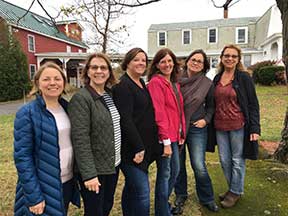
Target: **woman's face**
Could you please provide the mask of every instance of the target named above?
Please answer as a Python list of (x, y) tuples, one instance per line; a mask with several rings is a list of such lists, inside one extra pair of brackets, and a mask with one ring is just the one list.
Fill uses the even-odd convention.
[(90, 61), (89, 68), (87, 74), (90, 79), (90, 86), (104, 88), (106, 82), (109, 78), (110, 74), (108, 65), (104, 59), (99, 57), (95, 57)]
[(204, 58), (202, 54), (201, 53), (197, 53), (193, 55), (192, 55), (187, 62), (187, 68), (189, 73), (194, 74), (202, 71), (204, 67)]
[(162, 58), (156, 66), (160, 71), (162, 75), (170, 79), (170, 77), (174, 67), (174, 63), (172, 58), (168, 53), (166, 56)]
[(127, 71), (135, 76), (142, 76), (146, 69), (146, 55), (142, 52), (140, 52), (128, 63), (127, 67)]
[(39, 90), (40, 90), (43, 97), (47, 99), (58, 99), (58, 98), (62, 93), (64, 89), (64, 80), (61, 74), (57, 69), (47, 67), (49, 68), (45, 68), (39, 78), (38, 84), (39, 86)]
[(223, 65), (225, 70), (235, 70), (236, 68), (237, 63), (238, 65), (239, 60), (239, 56), (237, 50), (232, 48), (226, 48), (224, 52), (222, 58), (221, 56), (221, 61)]

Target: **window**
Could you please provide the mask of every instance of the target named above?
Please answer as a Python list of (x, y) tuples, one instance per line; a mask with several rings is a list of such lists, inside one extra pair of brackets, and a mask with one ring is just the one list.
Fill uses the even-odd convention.
[(251, 55), (244, 55), (243, 58), (243, 62), (245, 67), (247, 67), (251, 66)]
[(217, 43), (217, 28), (209, 28), (208, 31), (208, 43)]
[(82, 50), (80, 49), (78, 49), (78, 53), (82, 53)]
[(29, 65), (30, 79), (33, 80), (34, 78), (34, 76), (36, 72), (36, 65), (35, 64), (31, 64)]
[(237, 28), (236, 29), (236, 42), (237, 44), (241, 44), (248, 43), (248, 27), (239, 27)]
[(182, 33), (182, 44), (190, 44), (191, 42), (191, 30), (183, 30)]
[(71, 52), (71, 46), (68, 46), (67, 44), (66, 48), (66, 52), (69, 53)]
[(165, 46), (166, 44), (166, 38), (167, 40), (166, 36), (166, 32), (158, 32), (158, 46)]
[(35, 52), (35, 37), (32, 35), (28, 35), (28, 51), (31, 52)]

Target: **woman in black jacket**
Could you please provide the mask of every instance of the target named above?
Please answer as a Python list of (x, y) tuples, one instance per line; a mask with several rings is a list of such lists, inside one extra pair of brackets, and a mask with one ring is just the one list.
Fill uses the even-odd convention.
[(151, 98), (141, 77), (145, 71), (147, 66), (147, 55), (141, 48), (132, 48), (125, 56), (122, 65), (122, 70), (127, 72), (121, 77), (120, 83), (114, 87), (113, 92), (114, 100), (121, 116), (122, 147), (121, 156), (122, 161), (120, 167), (125, 177), (125, 184), (122, 195), (122, 210), (124, 216), (149, 216), (150, 202), (150, 192), (148, 174), (148, 167), (161, 153), (160, 145), (158, 144), (157, 131), (157, 127), (155, 121), (154, 112)]
[(214, 95), (215, 97), (215, 107), (214, 126), (216, 130), (216, 135), (221, 165), (228, 184), (229, 190), (225, 193), (219, 196), (222, 207), (227, 208), (234, 206), (244, 192), (245, 163), (245, 159), (257, 159), (258, 149), (258, 145), (257, 141), (260, 135), (259, 106), (253, 81), (249, 74), (244, 71), (244, 68), (241, 62), (241, 49), (234, 45), (226, 45), (222, 51), (220, 56), (221, 60), (219, 67), (219, 72), (214, 79), (215, 89)]

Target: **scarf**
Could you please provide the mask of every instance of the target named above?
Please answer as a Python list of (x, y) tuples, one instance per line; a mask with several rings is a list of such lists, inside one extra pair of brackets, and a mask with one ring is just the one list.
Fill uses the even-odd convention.
[(188, 77), (187, 71), (179, 81), (183, 98), (184, 102), (184, 109), (186, 124), (186, 130), (187, 134), (189, 130), (190, 119), (193, 114), (205, 100), (207, 94), (212, 84), (212, 81), (208, 78), (206, 77), (204, 73), (200, 72), (190, 77)]

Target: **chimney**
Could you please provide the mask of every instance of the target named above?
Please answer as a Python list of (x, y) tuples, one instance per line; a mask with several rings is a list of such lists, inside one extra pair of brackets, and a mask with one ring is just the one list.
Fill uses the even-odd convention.
[(228, 17), (228, 7), (226, 10), (224, 7), (224, 19), (227, 19)]

